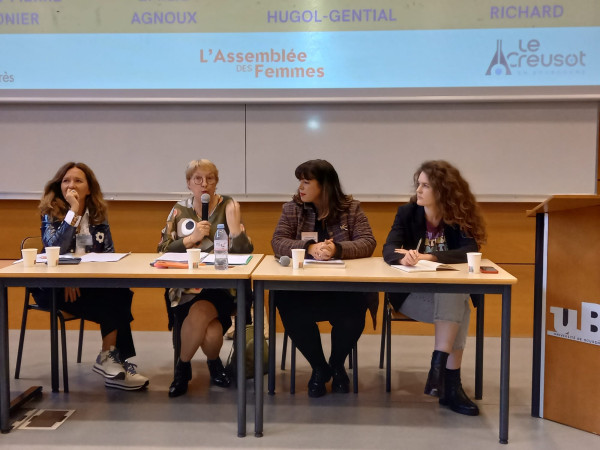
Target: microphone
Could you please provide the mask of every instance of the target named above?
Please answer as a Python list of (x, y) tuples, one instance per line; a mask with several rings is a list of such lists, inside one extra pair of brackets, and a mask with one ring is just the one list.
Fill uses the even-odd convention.
[(204, 221), (208, 220), (209, 213), (209, 209), (210, 195), (206, 193), (201, 195), (202, 211), (201, 220)]
[(290, 265), (290, 259), (289, 257), (284, 255), (285, 256), (282, 256), (277, 260), (281, 266), (286, 267)]

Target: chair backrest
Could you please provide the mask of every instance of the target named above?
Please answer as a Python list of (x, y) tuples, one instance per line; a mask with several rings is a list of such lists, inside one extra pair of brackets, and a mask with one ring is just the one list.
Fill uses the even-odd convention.
[(43, 242), (41, 236), (31, 236), (23, 239), (21, 243), (21, 249), (34, 248), (38, 249), (38, 253), (42, 251), (44, 248)]
[(389, 305), (390, 319), (393, 321), (416, 321), (410, 317), (405, 315), (399, 311), (395, 311), (391, 305), (390, 303)]
[(400, 312), (395, 310), (390, 300), (388, 291), (384, 295), (384, 321), (385, 319), (385, 314), (388, 313), (390, 321), (416, 321), (408, 316), (407, 316)]

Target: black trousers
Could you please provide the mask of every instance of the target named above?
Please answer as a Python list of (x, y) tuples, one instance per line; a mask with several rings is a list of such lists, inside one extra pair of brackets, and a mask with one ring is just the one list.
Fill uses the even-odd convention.
[(275, 300), (284, 326), (288, 334), (298, 349), (305, 357), (313, 368), (322, 367), (327, 364), (322, 345), (317, 322), (327, 321), (332, 325), (331, 338), (331, 351), (330, 362), (332, 366), (343, 365), (346, 358), (358, 340), (365, 326), (365, 316), (367, 309), (367, 295), (363, 293), (351, 292), (294, 291), (276, 291)]
[[(99, 324), (103, 338), (113, 331), (117, 329), (117, 340), (116, 344), (122, 360), (135, 356), (135, 349), (132, 336), (130, 323), (133, 319), (131, 308), (133, 293), (129, 288), (80, 288), (80, 297), (74, 302), (65, 302), (64, 289), (61, 288), (57, 290), (57, 309)], [(50, 308), (52, 299), (52, 288), (31, 289), (37, 304), (45, 308)]]

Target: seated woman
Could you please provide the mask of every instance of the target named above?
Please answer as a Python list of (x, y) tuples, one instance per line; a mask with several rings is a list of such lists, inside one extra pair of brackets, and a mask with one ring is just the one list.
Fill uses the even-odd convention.
[[(230, 253), (252, 253), (253, 245), (242, 224), (240, 205), (233, 198), (216, 194), (219, 175), (216, 165), (206, 159), (190, 161), (185, 171), (187, 186), (193, 196), (175, 204), (169, 215), (158, 246), (158, 252), (184, 252), (190, 248), (198, 248), (206, 252), (213, 250), (213, 240), (218, 224), (223, 224), (230, 237)], [(212, 383), (221, 387), (229, 387), (230, 379), (224, 368), (219, 355), (223, 342), (223, 335), (232, 324), (231, 315), (234, 309), (234, 298), (227, 289), (190, 289), (169, 289), (169, 297), (174, 314), (181, 325), (181, 352), (175, 368), (174, 379), (169, 389), (169, 397), (177, 397), (187, 393), (188, 381), (192, 379), (191, 360), (200, 347), (205, 353)], [(201, 198), (203, 194), (208, 194), (209, 198), (207, 220), (202, 220), (202, 203)]]
[[(362, 258), (371, 256), (376, 246), (376, 242), (366, 216), (363, 212), (358, 201), (343, 193), (337, 173), (331, 164), (324, 160), (312, 160), (299, 165), (294, 172), (300, 183), (298, 190), (291, 201), (283, 205), (283, 211), (272, 239), (272, 247), (277, 257), (284, 255), (291, 256), (291, 249), (304, 248), (308, 257), (318, 260)], [(349, 393), (349, 379), (344, 367), (345, 360), (361, 335), (365, 324), (365, 314), (369, 305), (370, 296), (364, 293), (350, 292), (288, 291), (277, 291), (276, 302), (284, 327), (296, 346), (312, 366), (312, 373), (308, 386), (308, 396), (320, 397), (326, 394), (326, 383), (333, 377), (332, 392)], [(321, 321), (328, 321), (332, 324), (331, 339), (331, 354), (328, 362), (325, 357), (317, 324)]]
[[(60, 253), (76, 252), (114, 252), (114, 246), (107, 218), (107, 207), (94, 172), (84, 163), (69, 162), (61, 167), (45, 187), (43, 196), (39, 206), (42, 216), (42, 239), (45, 247), (60, 246)], [(64, 288), (58, 295), (58, 309), (100, 324), (102, 339), (102, 347), (92, 370), (104, 376), (106, 387), (128, 390), (141, 389), (149, 384), (149, 379), (136, 372), (136, 366), (126, 360), (136, 355), (130, 325), (133, 318), (131, 314), (132, 291), (124, 288)], [(46, 308), (50, 306), (52, 299), (52, 289), (45, 288), (32, 290), (35, 301), (41, 306)]]
[[(418, 168), (414, 175), (415, 194), (408, 203), (399, 208), (383, 249), (383, 257), (388, 264), (416, 265), (419, 260), (438, 261), (444, 263), (462, 263), (467, 261), (466, 253), (478, 250), (486, 241), (486, 232), (483, 217), (468, 184), (456, 168), (445, 161), (427, 161)], [(390, 300), (395, 309), (416, 320), (435, 324), (435, 344), (429, 373), (425, 388), (425, 394), (439, 397), (439, 403), (458, 413), (472, 416), (480, 414), (478, 408), (465, 394), (461, 384), (460, 368), (468, 331), (470, 315), (469, 294), (390, 293)]]

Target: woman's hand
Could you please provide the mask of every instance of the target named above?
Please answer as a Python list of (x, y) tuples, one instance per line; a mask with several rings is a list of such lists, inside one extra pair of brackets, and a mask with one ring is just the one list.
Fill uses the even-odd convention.
[(414, 250), (399, 249), (395, 249), (395, 253), (402, 254), (405, 256), (399, 261), (401, 265), (409, 266), (413, 266), (417, 264), (419, 260), (427, 260), (437, 262), (437, 258), (435, 255), (424, 253), (419, 253), (418, 251)]
[(74, 189), (68, 189), (66, 193), (65, 199), (69, 204), (71, 209), (77, 214), (79, 211), (79, 196), (78, 192)]
[(227, 204), (226, 209), (226, 217), (227, 223), (230, 233), (232, 237), (236, 237), (244, 231), (244, 228), (241, 222), (241, 209), (240, 205), (237, 201), (233, 200)]
[(79, 297), (81, 295), (80, 292), (79, 288), (76, 288), (68, 287), (66, 288), (65, 289), (65, 300), (67, 303), (71, 303), (76, 301)]
[(332, 239), (329, 239), (323, 242), (312, 244), (308, 247), (308, 253), (313, 256), (314, 259), (319, 260), (328, 260), (333, 258), (336, 249)]
[(407, 266), (412, 266), (416, 265), (423, 255), (421, 255), (418, 251), (414, 250), (400, 249), (395, 249), (395, 253), (399, 253), (405, 256), (400, 260), (400, 264)]
[(193, 232), (188, 236), (189, 248), (195, 246), (197, 242), (202, 241), (205, 237), (210, 235), (210, 223), (207, 221), (201, 221), (196, 223), (196, 226)]

